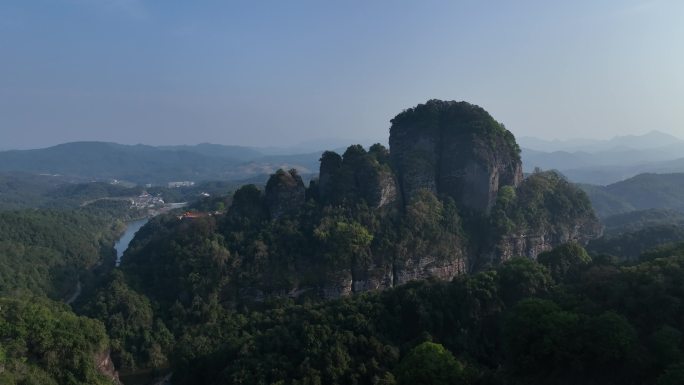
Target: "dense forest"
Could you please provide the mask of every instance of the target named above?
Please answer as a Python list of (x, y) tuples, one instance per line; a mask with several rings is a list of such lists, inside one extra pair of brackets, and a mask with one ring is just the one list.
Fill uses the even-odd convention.
[(109, 341), (104, 327), (99, 321), (75, 315), (67, 306), (35, 297), (19, 299), (0, 298), (0, 377), (0, 384), (32, 384), (51, 385), (68, 384), (99, 385), (112, 384), (117, 381), (111, 362), (107, 362)]
[(514, 258), (496, 267), (456, 278), (450, 282), (434, 280), (414, 282), (379, 293), (366, 293), (331, 301), (281, 298), (235, 308), (223, 306), (214, 292), (206, 302), (202, 300), (203, 290), (187, 293), (192, 299), (187, 307), (180, 302), (168, 306), (154, 295), (146, 298), (128, 287), (119, 272), (83, 306), (87, 315), (107, 320), (110, 335), (122, 349), (115, 358), (124, 367), (135, 365), (165, 368), (169, 365), (174, 369), (174, 383), (200, 384), (241, 383), (313, 383), (405, 384), (414, 383), (513, 384), (676, 384), (684, 380), (682, 338), (684, 308), (679, 300), (684, 276), (684, 244), (663, 248), (643, 255), (640, 263), (626, 265), (607, 255), (589, 255), (580, 245), (568, 244), (539, 255), (537, 262), (524, 258)]
[(116, 382), (116, 373), (109, 357), (110, 344), (104, 325), (99, 321), (74, 314), (73, 310), (63, 303), (78, 296), (81, 286), (94, 284), (93, 278), (103, 270), (111, 269), (114, 259), (113, 242), (122, 230), (123, 224), (117, 216), (120, 210), (97, 209), (91, 208), (80, 210), (40, 210), (0, 211), (0, 384), (110, 384)]
[[(199, 284), (178, 297), (192, 298), (187, 307), (181, 302), (164, 306), (164, 297), (143, 294), (131, 288), (136, 282), (128, 282), (120, 270), (102, 272), (97, 289), (84, 294), (75, 308), (77, 312), (102, 321), (89, 321), (48, 300), (4, 299), (1, 307), (4, 340), (0, 356), (5, 383), (106, 383), (107, 379), (96, 370), (94, 358), (109, 349), (118, 370), (152, 368), (162, 372), (173, 367), (173, 383), (367, 383), (562, 384), (575, 383), (678, 384), (684, 374), (681, 333), (684, 310), (680, 304), (684, 256), (684, 245), (662, 248), (642, 255), (640, 263), (622, 264), (609, 255), (588, 255), (580, 246), (570, 244), (539, 255), (536, 262), (520, 257), (470, 275), (462, 275), (449, 282), (433, 280), (415, 282), (379, 293), (370, 292), (324, 303), (310, 298), (290, 299), (284, 298), (230, 307), (220, 303), (217, 293), (208, 293)], [(78, 355), (68, 360), (76, 366), (50, 363), (53, 356), (62, 357), (65, 351)], [(201, 229), (209, 219), (187, 222)], [(34, 330), (39, 323), (43, 334), (38, 343)]]
[(196, 316), (204, 317), (199, 325), (183, 332), (175, 366), (179, 383), (369, 383), (578, 384), (674, 384), (683, 382), (682, 345), (682, 326), (681, 285), (684, 278), (682, 246), (659, 251), (657, 258), (632, 266), (618, 266), (605, 257), (590, 258), (580, 246), (570, 244), (540, 256), (539, 263), (520, 258), (513, 259), (494, 269), (458, 278), (451, 282), (418, 282), (379, 294), (367, 294), (321, 304), (281, 304), (262, 311), (228, 315), (208, 309)]
[(56, 300), (67, 298), (73, 290), (80, 275), (85, 275), (93, 268), (104, 261), (113, 262), (111, 246), (122, 229), (123, 223), (106, 217), (102, 212), (95, 213), (88, 211), (27, 210), (0, 212), (0, 295), (43, 295)]

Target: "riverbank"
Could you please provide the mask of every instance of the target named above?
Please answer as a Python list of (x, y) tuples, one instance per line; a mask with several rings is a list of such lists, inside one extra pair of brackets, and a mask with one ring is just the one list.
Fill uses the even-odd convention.
[(124, 253), (130, 243), (139, 229), (147, 223), (151, 218), (171, 211), (180, 208), (187, 206), (187, 202), (180, 202), (178, 203), (170, 203), (166, 204), (161, 208), (148, 209), (147, 215), (134, 220), (130, 220), (126, 222), (126, 228), (114, 244), (114, 248), (116, 251), (116, 255), (115, 266), (119, 266)]
[(126, 229), (122, 235), (114, 244), (114, 248), (116, 251), (116, 255), (115, 266), (119, 266), (125, 251), (128, 247), (130, 243), (133, 239), (135, 235), (150, 219), (150, 216), (139, 220), (127, 223)]

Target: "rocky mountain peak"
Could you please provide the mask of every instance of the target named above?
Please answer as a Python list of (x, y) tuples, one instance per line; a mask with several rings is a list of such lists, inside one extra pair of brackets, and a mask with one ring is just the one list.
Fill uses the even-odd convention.
[(390, 156), (404, 201), (408, 202), (420, 189), (426, 189), (436, 194), (451, 197), (462, 207), (488, 213), (496, 199), (499, 188), (507, 185), (518, 186), (522, 180), (522, 167), (519, 148), (511, 132), (495, 120), (483, 108), (464, 102), (431, 100), (426, 103), (404, 111), (391, 120), (390, 137)]

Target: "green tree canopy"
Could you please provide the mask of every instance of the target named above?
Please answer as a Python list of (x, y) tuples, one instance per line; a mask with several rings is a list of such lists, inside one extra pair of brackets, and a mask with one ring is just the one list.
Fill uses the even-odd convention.
[(577, 278), (580, 270), (584, 267), (588, 266), (591, 262), (591, 258), (584, 248), (580, 245), (576, 243), (567, 243), (553, 249), (553, 250), (541, 253), (537, 258), (537, 261), (548, 268), (553, 278), (558, 282), (575, 279)]
[(449, 351), (440, 344), (429, 342), (423, 342), (408, 352), (406, 356), (400, 362), (396, 370), (396, 377), (398, 385), (417, 385), (421, 384), (440, 385), (455, 385), (464, 382), (463, 367)]

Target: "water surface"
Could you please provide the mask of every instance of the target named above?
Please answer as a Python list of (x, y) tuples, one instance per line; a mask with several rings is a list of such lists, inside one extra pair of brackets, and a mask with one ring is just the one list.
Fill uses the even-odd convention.
[(124, 233), (114, 245), (117, 254), (116, 261), (116, 266), (120, 265), (122, 256), (137, 232), (141, 227), (149, 221), (149, 218), (145, 218), (136, 221), (128, 222), (127, 227)]

